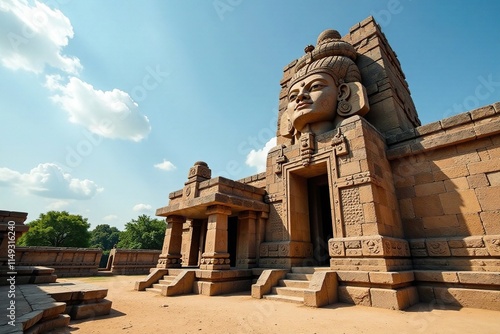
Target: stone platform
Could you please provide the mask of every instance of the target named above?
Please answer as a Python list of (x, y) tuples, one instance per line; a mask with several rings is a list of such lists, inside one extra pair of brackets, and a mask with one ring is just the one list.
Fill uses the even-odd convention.
[(102, 288), (92, 284), (78, 283), (56, 283), (52, 284), (39, 285), (39, 288), (59, 302), (63, 302), (66, 304), (65, 313), (71, 316), (71, 320), (91, 318), (98, 316), (106, 315), (110, 313), (112, 302), (103, 298), (107, 296), (108, 289)]
[[(64, 302), (59, 302), (51, 297), (37, 285), (21, 285), (16, 287), (13, 298), (8, 298), (10, 291), (8, 286), (0, 286), (0, 293), (3, 297), (0, 301), (0, 308), (7, 311), (7, 317), (0, 318), (0, 334), (9, 333), (43, 333), (53, 329), (68, 326), (71, 317), (65, 313), (66, 305)], [(8, 310), (11, 306), (11, 311)]]
[[(103, 298), (107, 296), (108, 290), (91, 284), (75, 283), (52, 283), (36, 285), (32, 284), (18, 285), (12, 291), (10, 286), (0, 286), (0, 295), (7, 297), (0, 300), (0, 307), (9, 313), (8, 309), (11, 305), (11, 301), (15, 301), (15, 309), (11, 312), (16, 318), (4, 317), (0, 319), (0, 334), (9, 333), (43, 333), (53, 329), (68, 326), (70, 320), (93, 318), (109, 314), (112, 302)], [(8, 324), (12, 319), (15, 326)], [(16, 295), (12, 298), (8, 298), (9, 294)]]

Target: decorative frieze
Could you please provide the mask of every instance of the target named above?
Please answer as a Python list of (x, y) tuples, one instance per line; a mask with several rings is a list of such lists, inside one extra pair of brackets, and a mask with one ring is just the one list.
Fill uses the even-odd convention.
[(332, 258), (341, 257), (392, 257), (410, 257), (410, 249), (406, 240), (402, 239), (388, 237), (377, 235), (372, 236), (353, 237), (341, 238), (333, 238), (329, 240), (329, 253)]
[(500, 256), (500, 235), (486, 235), (484, 236), (456, 237), (444, 238), (431, 238), (413, 239), (409, 241), (410, 248), (412, 257), (477, 257)]

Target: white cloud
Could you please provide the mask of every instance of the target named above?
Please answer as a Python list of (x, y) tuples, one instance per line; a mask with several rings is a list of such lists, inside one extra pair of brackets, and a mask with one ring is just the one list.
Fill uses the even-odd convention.
[(139, 212), (150, 211), (152, 208), (152, 206), (148, 204), (147, 204), (139, 203), (141, 204), (137, 204), (133, 207), (133, 211)]
[(256, 150), (252, 149), (248, 154), (245, 162), (248, 166), (256, 168), (258, 173), (265, 171), (266, 165), (267, 154), (269, 150), (276, 146), (276, 137), (273, 137), (268, 141), (262, 149)]
[(99, 187), (92, 181), (87, 179), (81, 180), (73, 177), (69, 174), (64, 172), (58, 165), (51, 163), (44, 163), (37, 166), (28, 173), (22, 173), (6, 168), (0, 168), (0, 186), (12, 187), (29, 193), (43, 197), (65, 199), (90, 199), (104, 189)]
[(52, 210), (59, 210), (64, 207), (68, 205), (69, 203), (68, 201), (62, 200), (52, 201), (48, 206), (47, 204), (47, 209)]
[(110, 91), (97, 90), (91, 85), (75, 77), (71, 77), (66, 85), (61, 82), (62, 78), (57, 75), (50, 75), (46, 77), (46, 87), (56, 93), (51, 98), (64, 110), (68, 113), (70, 122), (82, 125), (92, 132), (107, 138), (125, 139), (135, 141), (139, 141), (146, 137), (151, 129), (148, 118), (139, 112), (137, 103), (125, 92), (118, 89), (114, 89)]
[(160, 170), (171, 171), (175, 169), (176, 169), (176, 167), (173, 163), (169, 161), (164, 159), (162, 163), (155, 164), (154, 167), (160, 169)]
[(37, 1), (32, 5), (25, 0), (1, 0), (0, 5), (0, 51), (0, 60), (5, 67), (15, 70), (20, 69), (37, 73), (42, 73), (47, 65), (61, 70), (67, 73), (76, 74), (82, 68), (79, 59), (75, 57), (69, 57), (62, 54), (62, 49), (68, 44), (68, 40), (74, 36), (73, 28), (68, 18), (60, 10), (52, 10), (46, 5)]
[(113, 214), (109, 214), (111, 215), (107, 215), (101, 219), (105, 220), (103, 221), (113, 221), (118, 219), (118, 216)]

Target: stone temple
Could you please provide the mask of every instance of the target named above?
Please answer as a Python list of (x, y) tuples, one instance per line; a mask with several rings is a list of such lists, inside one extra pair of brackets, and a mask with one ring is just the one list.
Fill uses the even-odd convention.
[(158, 209), (156, 215), (166, 217), (167, 227), (162, 254), (147, 279), (136, 283), (136, 290), (150, 289), (166, 296), (188, 293), (213, 295), (250, 290), (253, 297), (287, 300), (317, 307), (338, 302), (394, 309), (404, 309), (418, 302), (439, 303), (500, 310), (500, 102), (425, 125), (421, 124), (399, 61), (374, 19), (370, 17), (356, 25), (343, 37), (334, 29), (320, 33), (315, 46), (307, 46), (302, 56), (286, 66), (280, 84), (277, 146), (268, 153), (266, 171), (237, 181), (211, 175), (211, 171), (206, 162), (196, 162), (190, 170), (183, 189), (170, 193), (167, 206)]

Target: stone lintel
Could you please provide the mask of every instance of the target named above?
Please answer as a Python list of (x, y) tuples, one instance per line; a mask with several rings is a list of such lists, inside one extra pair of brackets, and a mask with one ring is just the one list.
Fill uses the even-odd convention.
[(253, 211), (243, 211), (239, 213), (238, 218), (239, 219), (257, 219), (257, 212)]
[(182, 216), (176, 215), (170, 215), (166, 218), (166, 222), (169, 223), (173, 223), (173, 224), (177, 223), (181, 223), (183, 224), (186, 220), (186, 218)]
[(218, 214), (227, 215), (227, 216), (231, 215), (232, 211), (231, 212), (231, 207), (223, 205), (215, 204), (217, 205), (211, 205), (207, 207), (206, 214), (209, 215)]
[(178, 201), (169, 205), (156, 210), (156, 215), (166, 217), (172, 215), (178, 215), (196, 219), (201, 219), (206, 218), (206, 211), (209, 206), (220, 205), (230, 207), (233, 213), (237, 213), (243, 211), (248, 211), (269, 212), (269, 205), (262, 201), (220, 193), (214, 193), (183, 201)]

